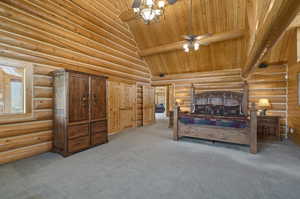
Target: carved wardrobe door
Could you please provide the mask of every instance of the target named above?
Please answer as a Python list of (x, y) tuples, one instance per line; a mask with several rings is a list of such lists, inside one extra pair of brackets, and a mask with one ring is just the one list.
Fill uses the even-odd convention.
[(91, 137), (91, 141), (92, 145), (102, 144), (107, 142), (108, 139), (107, 134), (107, 129), (106, 108), (106, 78), (94, 76), (91, 76), (91, 130), (92, 128)]
[(69, 72), (69, 109), (68, 107), (69, 112), (68, 135), (68, 153), (76, 152), (87, 148), (90, 146), (89, 119), (89, 102), (90, 98), (89, 91), (89, 76), (85, 74)]
[(89, 76), (84, 74), (74, 73), (69, 73), (69, 123), (76, 122), (80, 122), (84, 121), (88, 122), (89, 118)]

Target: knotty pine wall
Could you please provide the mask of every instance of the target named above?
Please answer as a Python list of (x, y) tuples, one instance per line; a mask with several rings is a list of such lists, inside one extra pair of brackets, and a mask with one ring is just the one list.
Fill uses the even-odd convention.
[(54, 70), (53, 68), (45, 67), (46, 66), (35, 65), (33, 69), (33, 103), (34, 119), (30, 121), (26, 122), (15, 123), (9, 124), (0, 124), (0, 164), (9, 162), (28, 157), (38, 154), (50, 151), (52, 149), (53, 107), (53, 79), (50, 72)]
[[(196, 88), (196, 92), (223, 90), (238, 91), (243, 90), (243, 81), (241, 78), (241, 70), (237, 69), (230, 70), (223, 70), (210, 72), (173, 75), (166, 76), (162, 78), (158, 77), (153, 77), (152, 85), (156, 86), (169, 84), (173, 85), (174, 93), (173, 98), (180, 103), (181, 109), (183, 111), (190, 111), (191, 101), (191, 88), (193, 83)], [(266, 113), (269, 115), (276, 115), (281, 116), (282, 134), (285, 134), (287, 123), (287, 81), (286, 77), (287, 73), (287, 65), (271, 65), (265, 69), (257, 69), (248, 82), (249, 86), (249, 107), (251, 102), (258, 103), (259, 98), (268, 98), (272, 104), (272, 108)]]

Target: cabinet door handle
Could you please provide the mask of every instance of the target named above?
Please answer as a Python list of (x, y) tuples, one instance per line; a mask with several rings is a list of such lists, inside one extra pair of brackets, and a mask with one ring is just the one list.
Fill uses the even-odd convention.
[(98, 100), (96, 94), (93, 95), (94, 101), (94, 102), (96, 105)]

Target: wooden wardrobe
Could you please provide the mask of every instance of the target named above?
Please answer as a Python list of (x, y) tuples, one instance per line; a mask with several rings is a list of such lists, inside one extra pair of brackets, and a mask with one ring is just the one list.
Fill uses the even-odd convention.
[(91, 75), (72, 71), (60, 70), (54, 72), (55, 101), (54, 120), (54, 151), (66, 156), (70, 155), (76, 152), (101, 144), (108, 142), (106, 108), (106, 77)]

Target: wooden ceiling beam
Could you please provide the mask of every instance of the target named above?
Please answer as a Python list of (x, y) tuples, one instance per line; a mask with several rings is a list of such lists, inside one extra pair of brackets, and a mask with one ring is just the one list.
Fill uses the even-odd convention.
[[(212, 43), (220, 42), (230, 40), (237, 39), (242, 37), (245, 35), (245, 31), (243, 30), (233, 30), (235, 31), (231, 31), (222, 33), (215, 34), (210, 37), (199, 40), (200, 44), (204, 45), (208, 45)], [(182, 50), (182, 47), (185, 42), (186, 41), (178, 41), (180, 42), (176, 42), (151, 48), (143, 50), (139, 52), (140, 56), (144, 57), (156, 54), (164, 53), (173, 51)]]
[(276, 42), (282, 35), (288, 27), (299, 11), (300, 5), (300, 0), (273, 0), (270, 4), (269, 10), (267, 12), (264, 19), (260, 24), (255, 34), (255, 40), (252, 45), (249, 46), (249, 53), (246, 60), (244, 68), (243, 67), (242, 77), (246, 79), (258, 66), (262, 62), (264, 58), (267, 53)]

